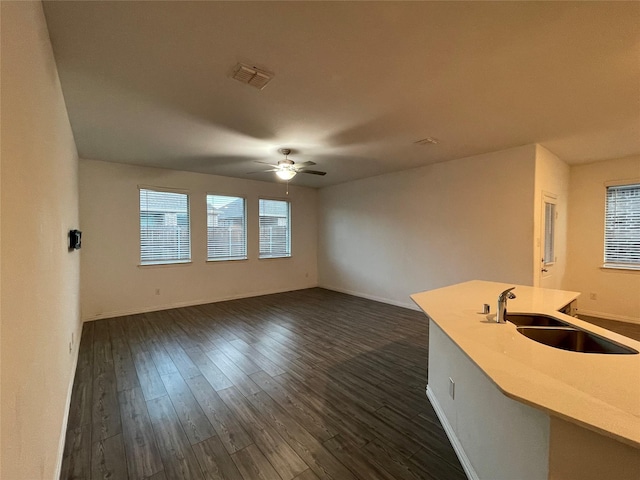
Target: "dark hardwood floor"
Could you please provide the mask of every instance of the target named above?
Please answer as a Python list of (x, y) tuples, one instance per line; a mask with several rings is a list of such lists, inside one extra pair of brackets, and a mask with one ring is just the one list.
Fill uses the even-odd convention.
[(428, 322), (424, 314), (319, 288), (91, 322), (84, 325), (72, 397), (61, 479), (153, 479), (302, 480), (319, 479), (466, 479), (461, 466), (424, 392), (427, 381)]
[(640, 341), (640, 325), (631, 323), (605, 319), (578, 314), (578, 318), (587, 322), (592, 323), (603, 328), (610, 330), (638, 341)]

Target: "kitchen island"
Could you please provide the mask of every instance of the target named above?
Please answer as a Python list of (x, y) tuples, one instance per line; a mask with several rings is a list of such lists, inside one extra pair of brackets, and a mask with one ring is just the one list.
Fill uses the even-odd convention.
[[(412, 299), (429, 317), (429, 374), (427, 394), (442, 422), (470, 478), (495, 479), (640, 478), (640, 354), (598, 354), (567, 351), (541, 344), (522, 335), (512, 323), (497, 324), (493, 316), (480, 313), (484, 304), (489, 304), (494, 315), (498, 294), (514, 285), (477, 280), (412, 295)], [(516, 298), (508, 302), (509, 313), (545, 314), (639, 351), (640, 343), (633, 340), (559, 312), (573, 303), (580, 293), (516, 285)]]

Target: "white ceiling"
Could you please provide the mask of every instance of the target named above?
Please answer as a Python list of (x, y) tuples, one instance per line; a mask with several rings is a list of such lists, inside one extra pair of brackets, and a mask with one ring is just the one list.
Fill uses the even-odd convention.
[[(80, 157), (270, 181), (275, 181), (273, 173), (246, 174), (263, 168), (252, 160), (279, 161), (278, 148), (292, 147), (294, 161), (314, 161), (327, 176), (297, 175), (291, 183), (319, 187), (529, 143), (540, 143), (571, 164), (640, 154), (640, 2), (195, 2), (45, 2), (45, 12), (76, 143)], [(228, 78), (238, 60), (276, 73), (262, 92)], [(430, 136), (440, 140), (438, 145), (418, 146), (412, 142)]]

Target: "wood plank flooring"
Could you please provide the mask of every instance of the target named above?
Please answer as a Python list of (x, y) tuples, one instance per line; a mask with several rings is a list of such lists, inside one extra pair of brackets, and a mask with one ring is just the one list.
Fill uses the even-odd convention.
[(578, 318), (585, 321), (615, 332), (633, 339), (640, 342), (640, 324), (611, 320), (610, 320), (578, 314)]
[(159, 480), (204, 479), (244, 480), (379, 479), (466, 479), (464, 472), (426, 396), (428, 329), (427, 318), (421, 313), (317, 288), (306, 290), (90, 322), (84, 325), (72, 396), (61, 479), (148, 479)]

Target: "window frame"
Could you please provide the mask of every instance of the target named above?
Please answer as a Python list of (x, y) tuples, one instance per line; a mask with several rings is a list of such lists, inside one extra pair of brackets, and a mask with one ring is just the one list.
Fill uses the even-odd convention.
[[(292, 203), (290, 200), (281, 198), (259, 197), (258, 200), (258, 259), (261, 260), (292, 258)], [(260, 220), (261, 218), (260, 209), (262, 201), (266, 201), (283, 202), (287, 204), (287, 223), (286, 246), (286, 254), (278, 254), (262, 255), (262, 249), (261, 229)]]
[[(206, 254), (207, 262), (241, 261), (248, 259), (248, 242), (247, 201), (246, 196), (240, 195), (223, 194), (207, 192), (205, 196), (205, 207), (206, 222), (205, 226), (206, 232), (206, 248), (207, 252)], [(243, 203), (243, 225), (244, 247), (244, 256), (210, 257), (209, 252), (209, 197), (224, 197), (237, 199), (241, 199)]]
[[(138, 217), (139, 239), (139, 249), (138, 266), (143, 267), (171, 266), (176, 265), (184, 265), (192, 263), (191, 218), (191, 194), (186, 190), (182, 189), (143, 185), (138, 185)], [(165, 259), (155, 258), (151, 260), (143, 260), (143, 233), (142, 218), (143, 214), (142, 205), (142, 191), (149, 191), (157, 193), (166, 193), (182, 195), (186, 196), (187, 220), (188, 250), (187, 257), (183, 258), (169, 259)], [(150, 212), (147, 209), (146, 213)]]
[[(610, 239), (610, 235), (614, 235), (616, 232), (611, 230), (611, 217), (615, 217), (610, 212), (610, 190), (623, 190), (629, 188), (637, 191), (640, 198), (640, 178), (626, 180), (609, 182), (605, 182), (604, 209), (603, 249), (603, 263), (601, 268), (606, 269), (610, 269), (636, 271), (640, 271), (640, 246), (632, 250), (638, 260), (635, 262), (629, 262), (619, 261), (621, 257), (615, 258), (607, 256), (613, 247), (612, 243), (615, 243), (615, 238)], [(640, 219), (640, 206), (637, 211), (632, 209), (631, 220), (638, 218)], [(617, 233), (620, 234), (619, 229)]]

